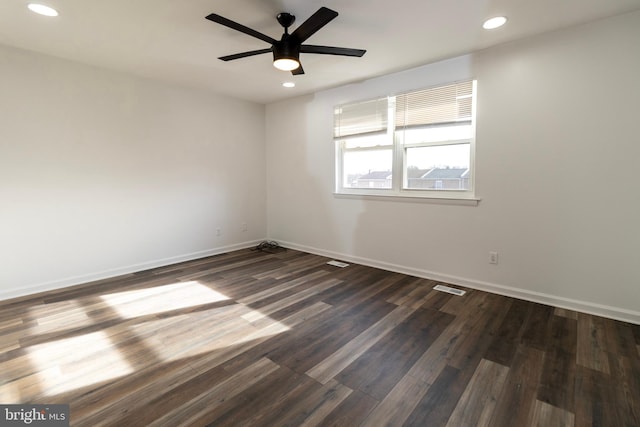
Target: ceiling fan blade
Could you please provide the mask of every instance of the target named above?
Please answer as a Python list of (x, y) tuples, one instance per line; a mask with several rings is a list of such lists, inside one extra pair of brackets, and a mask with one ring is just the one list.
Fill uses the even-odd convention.
[(334, 55), (345, 56), (362, 57), (366, 52), (366, 50), (358, 49), (347, 48), (327, 46), (309, 45), (302, 45), (300, 49), (300, 53), (308, 53), (321, 54)]
[(257, 50), (244, 52), (221, 57), (217, 58), (224, 61), (228, 61), (243, 58), (252, 56), (267, 53), (269, 53), (273, 50), (270, 48), (265, 48), (267, 49), (263, 49)]
[(325, 7), (322, 7), (317, 11), (297, 28), (291, 35), (298, 43), (302, 43), (324, 26), (336, 17), (338, 16), (338, 12), (332, 10)]
[(205, 18), (209, 20), (254, 37), (264, 41), (268, 43), (273, 44), (277, 42), (276, 40), (268, 36), (257, 31), (235, 22), (216, 14), (210, 14)]
[(292, 75), (300, 75), (305, 74), (304, 70), (301, 64), (300, 65), (298, 68), (291, 71)]

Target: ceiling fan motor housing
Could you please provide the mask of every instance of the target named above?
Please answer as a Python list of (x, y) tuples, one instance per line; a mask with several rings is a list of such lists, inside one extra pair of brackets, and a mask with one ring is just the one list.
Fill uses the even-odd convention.
[(280, 59), (289, 59), (294, 60), (299, 62), (300, 50), (300, 44), (289, 41), (288, 37), (283, 37), (283, 39), (273, 45), (273, 53), (274, 61)]

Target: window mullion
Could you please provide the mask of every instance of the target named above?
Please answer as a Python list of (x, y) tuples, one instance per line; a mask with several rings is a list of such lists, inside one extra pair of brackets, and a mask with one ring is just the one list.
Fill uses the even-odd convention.
[(336, 161), (335, 180), (335, 191), (340, 192), (344, 190), (343, 176), (344, 166), (344, 141), (335, 141), (335, 157)]
[(388, 127), (388, 136), (393, 143), (392, 181), (392, 188), (394, 192), (399, 193), (403, 185), (402, 183), (403, 179), (403, 160), (402, 145), (400, 141), (398, 141), (396, 129), (395, 130), (396, 122), (396, 97), (391, 95), (388, 99), (388, 117), (387, 121)]

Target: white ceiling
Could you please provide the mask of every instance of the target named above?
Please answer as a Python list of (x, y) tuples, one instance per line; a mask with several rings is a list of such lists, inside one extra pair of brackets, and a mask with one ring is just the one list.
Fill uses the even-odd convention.
[[(191, 0), (187, 1), (155, 0), (40, 0), (44, 4), (55, 7), (61, 14), (55, 19), (34, 14), (25, 7), (30, 0), (1, 0), (0, 5), (0, 43), (99, 66), (263, 103), (267, 103), (434, 62), (509, 41), (640, 9), (640, 0), (349, 0)], [(307, 41), (311, 44), (368, 49), (366, 55), (360, 58), (302, 54), (301, 58), (306, 74), (298, 77), (275, 69), (268, 54), (227, 62), (217, 60), (219, 56), (269, 47), (267, 43), (206, 20), (205, 15), (216, 13), (278, 39), (283, 31), (274, 17), (280, 12), (290, 12), (298, 18), (292, 30), (323, 5), (341, 14)], [(505, 27), (491, 31), (482, 30), (481, 25), (486, 18), (503, 14), (510, 19)], [(295, 81), (296, 89), (286, 89), (280, 85), (285, 81)]]

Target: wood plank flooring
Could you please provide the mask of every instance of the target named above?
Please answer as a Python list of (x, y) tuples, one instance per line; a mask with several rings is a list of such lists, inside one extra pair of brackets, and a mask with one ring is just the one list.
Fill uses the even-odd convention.
[(0, 303), (0, 403), (69, 403), (72, 425), (79, 426), (439, 426), (640, 426), (640, 326), (472, 290), (460, 297), (433, 290), (436, 282), (358, 265), (341, 268), (329, 266), (326, 258), (292, 250), (267, 253), (248, 249)]

